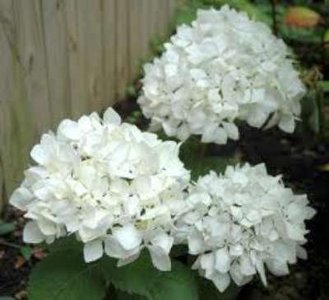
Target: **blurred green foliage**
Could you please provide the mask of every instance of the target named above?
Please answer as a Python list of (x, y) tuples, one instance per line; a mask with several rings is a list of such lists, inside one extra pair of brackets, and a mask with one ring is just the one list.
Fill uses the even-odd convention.
[(16, 229), (16, 224), (12, 222), (8, 222), (2, 221), (0, 218), (0, 236), (4, 236), (11, 233), (12, 232)]

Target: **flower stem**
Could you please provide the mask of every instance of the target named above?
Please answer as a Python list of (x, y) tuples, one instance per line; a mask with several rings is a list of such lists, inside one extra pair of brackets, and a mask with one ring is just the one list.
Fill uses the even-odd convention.
[(207, 153), (208, 144), (206, 143), (200, 143), (200, 149), (199, 147), (200, 151), (199, 154), (200, 159), (202, 159), (206, 157)]
[(6, 241), (2, 239), (0, 239), (0, 245), (14, 248), (19, 249), (20, 249), (20, 246), (16, 244), (9, 242)]

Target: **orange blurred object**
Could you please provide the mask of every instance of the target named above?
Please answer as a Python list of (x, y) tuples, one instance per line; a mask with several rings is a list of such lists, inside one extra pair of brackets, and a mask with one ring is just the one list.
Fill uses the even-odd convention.
[(15, 269), (20, 269), (26, 262), (25, 258), (21, 256), (18, 256), (15, 261)]
[(284, 18), (284, 22), (287, 26), (303, 28), (311, 28), (316, 26), (320, 23), (322, 19), (320, 14), (306, 7), (298, 6), (294, 6), (296, 7), (289, 7)]
[(45, 254), (44, 249), (40, 248), (34, 248), (33, 251), (33, 256), (38, 259), (40, 260), (46, 256), (46, 252)]

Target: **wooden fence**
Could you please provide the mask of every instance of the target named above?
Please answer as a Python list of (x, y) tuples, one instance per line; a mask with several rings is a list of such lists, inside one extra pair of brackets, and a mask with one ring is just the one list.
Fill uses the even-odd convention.
[(29, 161), (28, 154), (33, 144), (38, 140), (41, 133), (55, 127), (60, 120), (66, 117), (76, 118), (82, 114), (101, 110), (123, 97), (127, 86), (137, 73), (140, 59), (147, 54), (150, 38), (157, 35), (167, 35), (170, 18), (173, 14), (177, 0), (0, 0), (0, 211), (2, 205), (22, 178), (22, 171), (26, 168)]

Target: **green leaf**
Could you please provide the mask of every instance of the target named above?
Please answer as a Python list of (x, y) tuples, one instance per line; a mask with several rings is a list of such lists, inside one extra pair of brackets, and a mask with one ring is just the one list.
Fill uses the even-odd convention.
[(28, 292), (28, 300), (67, 300), (71, 299), (88, 300), (102, 300), (106, 293), (106, 285), (97, 264), (88, 264), (84, 262), (82, 254), (80, 251), (55, 251), (39, 263), (33, 271), (29, 281)]
[(132, 97), (137, 97), (137, 91), (134, 85), (129, 85), (131, 86), (128, 86), (127, 90), (127, 94)]
[(316, 99), (317, 95), (316, 91), (314, 90), (310, 90), (306, 96), (302, 99), (302, 118), (306, 129), (310, 129), (313, 133), (318, 133), (320, 129), (319, 122), (319, 110)]
[(175, 19), (176, 26), (184, 24), (189, 25), (192, 21), (196, 19), (196, 17), (197, 9), (206, 8), (207, 8), (207, 6), (204, 2), (203, 0), (191, 0), (185, 3), (185, 5), (181, 6), (177, 14), (176, 15), (176, 21)]
[(150, 281), (149, 279), (155, 277), (156, 271), (145, 255), (141, 255), (136, 261), (127, 265), (120, 267), (116, 267), (116, 261), (108, 257), (103, 257), (99, 264), (100, 267), (103, 273), (104, 278), (113, 284), (115, 288), (121, 290), (130, 294), (136, 294), (140, 295), (145, 296), (150, 299), (149, 289)]
[(178, 16), (176, 21), (178, 25), (185, 24), (190, 24), (196, 17), (196, 13), (195, 9), (188, 7), (184, 7)]
[(155, 277), (151, 289), (152, 300), (165, 300), (169, 299), (174, 300), (194, 300), (198, 299), (198, 293), (197, 284), (194, 275), (192, 271), (182, 264), (178, 262), (173, 262), (172, 266), (172, 270), (169, 272), (160, 272), (159, 276)]
[(75, 236), (71, 236), (69, 237), (61, 238), (57, 240), (55, 240), (55, 242), (49, 245), (48, 244), (48, 249), (51, 253), (61, 251), (69, 251), (69, 252), (73, 251), (82, 253), (83, 245), (82, 243), (76, 240)]
[(154, 268), (148, 255), (144, 253), (134, 262), (125, 266), (120, 267), (116, 267), (115, 263), (112, 259), (106, 258), (102, 259), (99, 265), (102, 268), (105, 278), (113, 284), (115, 288), (130, 294), (136, 294), (142, 296), (150, 300), (165, 300), (169, 299), (174, 300), (191, 300), (198, 299), (197, 285), (192, 271), (179, 262), (172, 260), (172, 270), (168, 272), (162, 272)]
[(323, 42), (328, 43), (329, 41), (329, 28), (327, 29), (326, 30), (323, 37)]
[(229, 156), (209, 156), (203, 157), (197, 152), (190, 148), (190, 153), (182, 152), (181, 155), (181, 159), (184, 163), (184, 164), (187, 169), (191, 170), (191, 174), (192, 180), (197, 180), (201, 176), (208, 174), (210, 170), (214, 171), (218, 173), (223, 173), (228, 165), (236, 164), (239, 161), (235, 157)]
[[(147, 299), (143, 296), (138, 295), (134, 294), (129, 294), (126, 292), (120, 290), (116, 290), (114, 294), (115, 295), (114, 299), (117, 300), (144, 300)], [(112, 300), (112, 298), (110, 299)]]
[(0, 222), (0, 236), (8, 234), (14, 231), (16, 227), (15, 223), (9, 223), (1, 221)]
[(130, 299), (135, 300), (147, 299), (152, 300), (164, 300), (168, 299), (177, 300), (191, 300), (198, 299), (197, 290), (197, 286), (192, 271), (177, 261), (172, 261), (172, 271), (168, 272), (161, 272), (154, 267), (148, 254), (144, 253), (134, 262), (125, 266), (119, 267), (116, 266), (116, 260), (105, 256), (100, 260), (95, 263), (90, 264), (84, 263), (81, 244), (71, 238), (65, 238), (57, 241), (50, 249), (50, 254), (38, 264), (33, 271), (29, 283), (28, 292), (30, 300), (61, 300), (68, 299), (91, 300), (103, 299), (106, 293), (107, 286), (111, 284), (116, 288), (115, 299), (122, 300)]
[(308, 120), (310, 128), (316, 133), (319, 133), (320, 131), (320, 114), (317, 106), (315, 105), (314, 104), (314, 109)]
[(201, 299), (214, 300), (226, 300), (237, 299), (238, 295), (241, 291), (241, 287), (239, 287), (233, 283), (231, 283), (227, 289), (224, 292), (220, 292), (215, 286), (212, 281), (206, 279), (200, 276), (198, 278), (198, 284), (199, 288), (200, 296)]
[(325, 107), (324, 96), (324, 92), (319, 83), (315, 88), (309, 90), (306, 96), (302, 100), (302, 117), (304, 130), (310, 130), (314, 133), (321, 135), (325, 134), (324, 133), (325, 127), (325, 112), (324, 105)]
[(207, 155), (207, 147), (209, 147), (209, 144), (201, 143), (196, 137), (192, 137), (181, 145), (180, 154), (180, 158), (184, 164), (187, 169), (191, 170), (191, 174), (192, 180), (197, 180), (199, 176), (202, 176), (208, 174), (210, 170), (220, 173), (224, 172), (227, 166), (238, 163), (239, 161), (235, 154), (223, 156), (213, 156)]
[(33, 252), (32, 248), (28, 246), (22, 246), (21, 248), (20, 246), (20, 251), (22, 255), (27, 261), (30, 260), (31, 256), (32, 256)]
[(329, 81), (320, 81), (319, 84), (320, 87), (322, 88), (323, 92), (328, 93), (329, 93)]
[(194, 161), (192, 164), (188, 165), (192, 172), (192, 177), (195, 181), (199, 177), (208, 174), (210, 170), (214, 171), (218, 173), (223, 173), (228, 165), (231, 165), (237, 163), (236, 159), (232, 157), (207, 157)]
[[(230, 7), (232, 7), (239, 10), (244, 11), (253, 19), (256, 19), (257, 21), (261, 21), (265, 23), (270, 24), (272, 23), (272, 18), (261, 9), (262, 6), (262, 9), (264, 5), (258, 4), (256, 5), (247, 0), (230, 0), (229, 3)], [(211, 0), (214, 2), (218, 5), (224, 5), (228, 3), (228, 1), (226, 0)]]
[(283, 24), (280, 27), (280, 31), (284, 39), (286, 39), (298, 42), (304, 43), (311, 43), (309, 44), (316, 43), (321, 43), (322, 37), (322, 30), (317, 28), (303, 28), (289, 27)]

